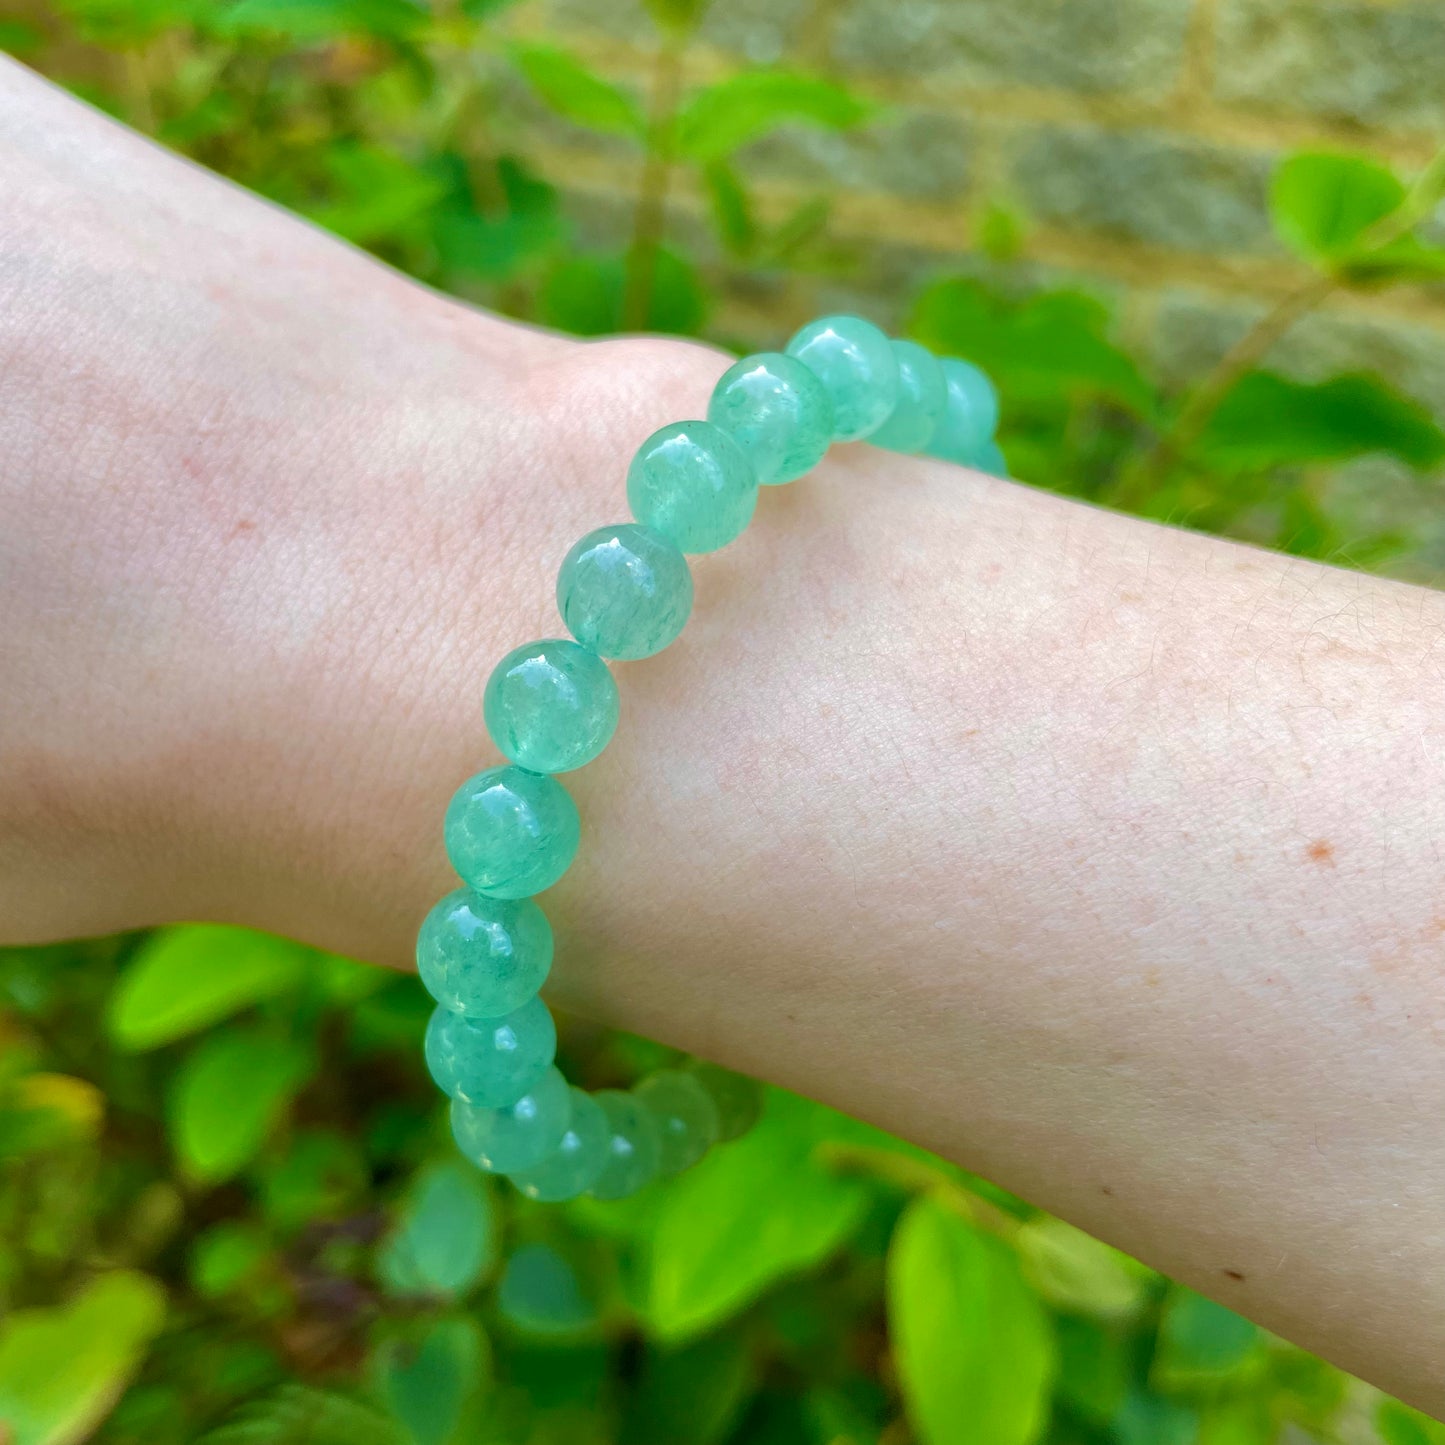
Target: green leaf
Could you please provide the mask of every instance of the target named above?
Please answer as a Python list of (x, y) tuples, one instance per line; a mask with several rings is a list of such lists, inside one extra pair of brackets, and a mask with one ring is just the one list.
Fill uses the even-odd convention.
[(1126, 1318), (1140, 1307), (1155, 1276), (1143, 1265), (1060, 1219), (1040, 1214), (1022, 1225), (1014, 1242), (1026, 1275), (1045, 1301), (1059, 1309), (1106, 1318)]
[[(618, 256), (581, 256), (564, 259), (548, 273), (539, 300), (540, 320), (559, 329), (585, 336), (611, 334), (621, 329), (623, 298), (626, 286), (626, 263)], [(695, 335), (706, 318), (707, 296), (693, 264), (668, 248), (659, 248), (654, 258), (652, 295), (643, 329), (673, 335)]]
[(1277, 168), (1271, 190), (1271, 213), (1275, 229), (1284, 243), (1306, 260), (1332, 268), (1354, 255), (1370, 228), (1398, 209), (1406, 194), (1404, 184), (1383, 164), (1362, 156), (1308, 152), (1289, 157)]
[(363, 35), (391, 41), (405, 41), (417, 35), (427, 23), (427, 12), (410, 0), (239, 0), (222, 14), (218, 28), (222, 35), (239, 36), (255, 35), (279, 37), (297, 44), (326, 40), (349, 35)]
[(449, 269), (491, 281), (509, 280), (530, 262), (550, 251), (565, 234), (555, 188), (536, 177), (514, 157), (499, 158), (496, 173), (504, 196), (503, 208), (483, 214), (475, 209), (468, 187), (460, 187), (449, 205), (438, 210), (435, 220), (434, 240), (442, 264)]
[(377, 1354), (376, 1367), (379, 1389), (386, 1405), (416, 1445), (445, 1445), (456, 1429), (469, 1398), (484, 1383), (489, 1357), (488, 1342), (478, 1323), (469, 1316), (436, 1320), (415, 1343), (396, 1339), (386, 1343)]
[(289, 1383), (263, 1399), (245, 1402), (225, 1423), (203, 1436), (198, 1445), (406, 1445), (399, 1427), (375, 1409), (341, 1394)]
[(1055, 1320), (1055, 1330), (1058, 1352), (1057, 1398), (1068, 1405), (1073, 1413), (1097, 1426), (1105, 1426), (1118, 1412), (1127, 1396), (1130, 1374), (1128, 1337), (1115, 1328), (1104, 1327), (1092, 1321), (1064, 1315)]
[(1211, 1387), (1223, 1380), (1255, 1371), (1263, 1364), (1262, 1339), (1257, 1326), (1227, 1308), (1181, 1286), (1174, 1287), (1162, 1313), (1151, 1378), (1167, 1391), (1184, 1391)]
[(537, 1243), (522, 1245), (509, 1256), (498, 1291), (498, 1305), (504, 1319), (523, 1333), (550, 1339), (568, 1339), (593, 1332), (599, 1321), (597, 1307), (587, 1296), (572, 1264), (550, 1245)]
[(44, 39), (42, 32), (35, 26), (17, 19), (0, 20), (0, 50), (13, 56), (20, 57), (39, 49)]
[(1213, 1403), (1202, 1413), (1195, 1445), (1275, 1445), (1279, 1437), (1279, 1422), (1273, 1417), (1267, 1400), (1255, 1397), (1228, 1399)]
[(1445, 435), (1425, 410), (1371, 375), (1345, 375), (1320, 383), (1300, 383), (1266, 371), (1246, 373), (1226, 396), (1196, 443), (1195, 454), (1204, 464), (1219, 470), (1260, 470), (1276, 466), (1330, 462), (1375, 452), (1389, 453), (1423, 471), (1445, 460)]
[(471, 1289), (494, 1265), (496, 1253), (495, 1228), (491, 1201), (476, 1170), (460, 1161), (447, 1160), (425, 1167), (412, 1183), (397, 1226), (382, 1247), (378, 1259), (378, 1273), (384, 1287), (393, 1295), (457, 1295)]
[(149, 1346), (163, 1324), (166, 1307), (164, 1290), (149, 1277), (128, 1271), (117, 1271), (97, 1277), (67, 1304), (55, 1308), (22, 1310), (9, 1314), (0, 1327), (0, 1417), (12, 1445), (68, 1445), (86, 1439), (107, 1414), (139, 1366)]
[(122, 1049), (145, 1051), (202, 1029), (245, 1008), (289, 990), (299, 982), (310, 955), (304, 947), (273, 936), (235, 928), (210, 925), (189, 925), (156, 932), (132, 957), (109, 1000), (108, 1023), (110, 1035)]
[(1055, 1347), (1046, 1314), (1026, 1284), (1012, 1250), (939, 1202), (926, 1196), (911, 1205), (898, 1225), (889, 1251), (887, 1285), (890, 1330), (908, 1416), (924, 1445), (1027, 1445), (1037, 1439), (1047, 1419), (1050, 1388), (1055, 1369)]
[(1348, 279), (1360, 286), (1435, 282), (1445, 277), (1445, 249), (1429, 246), (1414, 235), (1404, 235), (1384, 246), (1364, 252), (1351, 258), (1345, 270)]
[(164, 32), (192, 23), (199, 16), (202, 0), (61, 0), (56, 8), (74, 22), (81, 38), (95, 44), (121, 50), (143, 45)]
[(644, 0), (647, 11), (658, 28), (682, 37), (698, 27), (712, 0)]
[(442, 179), (383, 148), (361, 145), (338, 145), (327, 152), (326, 163), (334, 188), (331, 199), (307, 208), (307, 214), (320, 225), (359, 245), (373, 245), (392, 238), (427, 215), (446, 192)]
[(793, 262), (798, 253), (824, 233), (832, 210), (832, 200), (824, 195), (804, 200), (766, 234), (763, 250), (765, 258), (770, 264), (785, 266)]
[(185, 1175), (196, 1183), (213, 1184), (232, 1176), (256, 1155), (289, 1102), (309, 1074), (311, 1054), (300, 1044), (253, 1029), (234, 1028), (206, 1038), (188, 1054), (174, 1077), (168, 1112), (170, 1136)]
[(736, 1333), (721, 1333), (676, 1350), (650, 1349), (635, 1391), (630, 1396), (628, 1413), (619, 1437), (632, 1445), (673, 1445), (682, 1440), (691, 1445), (711, 1445), (728, 1434), (757, 1375), (744, 1340)]
[(1181, 1403), (1141, 1392), (1131, 1394), (1113, 1422), (1111, 1437), (1121, 1445), (1197, 1445), (1199, 1423), (1196, 1411)]
[(859, 1222), (867, 1202), (867, 1188), (857, 1180), (832, 1173), (815, 1157), (818, 1135), (813, 1107), (788, 1095), (774, 1094), (762, 1121), (743, 1138), (713, 1152), (671, 1185), (661, 1203), (653, 1232), (645, 1312), (655, 1336), (671, 1342), (694, 1337), (739, 1311), (775, 1282), (817, 1266), (841, 1245)]
[(1017, 260), (1022, 250), (1028, 227), (1026, 218), (1020, 211), (998, 199), (991, 199), (984, 208), (976, 227), (976, 243), (979, 249), (992, 260), (1006, 262)]
[(1376, 1428), (1383, 1445), (1445, 1445), (1445, 1423), (1434, 1420), (1396, 1400), (1383, 1400), (1378, 1407), (1375, 1418)]
[(915, 307), (908, 333), (940, 355), (954, 355), (973, 361), (987, 371), (1011, 402), (1037, 402), (1057, 406), (1076, 394), (1103, 396), (1147, 419), (1158, 411), (1158, 397), (1132, 358), (1109, 339), (1110, 313), (1096, 298), (1073, 292), (1046, 292), (1021, 303), (995, 296), (976, 280), (959, 277), (936, 282), (923, 292)]
[(642, 113), (635, 99), (625, 91), (593, 72), (572, 54), (556, 46), (537, 43), (516, 43), (508, 49), (513, 61), (544, 102), (563, 118), (590, 129), (638, 137), (646, 129)]
[(237, 1291), (261, 1266), (271, 1253), (270, 1241), (257, 1225), (242, 1220), (227, 1220), (212, 1226), (194, 1237), (189, 1260), (189, 1276), (192, 1287), (201, 1298), (218, 1299)]
[(370, 1181), (360, 1141), (334, 1130), (296, 1130), (288, 1137), (284, 1151), (267, 1157), (255, 1174), (262, 1212), (268, 1224), (283, 1233), (338, 1217), (357, 1204)]
[(705, 163), (723, 158), (785, 123), (798, 122), (835, 130), (849, 129), (872, 117), (877, 107), (831, 79), (784, 71), (746, 71), (694, 93), (682, 107), (677, 125), (680, 152), (693, 161)]
[(758, 231), (750, 201), (736, 170), (725, 161), (717, 160), (708, 163), (703, 169), (703, 177), (711, 202), (716, 228), (725, 248), (735, 257), (747, 257), (755, 247)]

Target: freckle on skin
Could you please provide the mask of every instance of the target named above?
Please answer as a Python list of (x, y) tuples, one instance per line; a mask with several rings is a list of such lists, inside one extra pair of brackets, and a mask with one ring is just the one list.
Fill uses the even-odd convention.
[(242, 518), (236, 522), (232, 532), (232, 537), (238, 537), (249, 533), (255, 530), (256, 524), (253, 520)]
[(1161, 982), (1161, 972), (1156, 968), (1151, 968), (1146, 973), (1144, 977), (1144, 982), (1146, 987), (1153, 988), (1158, 987)]
[(1309, 858), (1316, 863), (1322, 866), (1334, 866), (1334, 849), (1332, 844), (1327, 840), (1320, 839), (1310, 844), (1306, 851)]
[(1233, 1281), (1240, 1282), (1244, 1282), (1246, 1276), (1238, 1270), (1227, 1268), (1221, 1271), (1224, 1276)]

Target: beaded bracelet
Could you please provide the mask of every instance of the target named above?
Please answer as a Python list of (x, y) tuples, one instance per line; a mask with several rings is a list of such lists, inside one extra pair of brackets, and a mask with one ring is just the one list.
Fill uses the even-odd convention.
[(555, 1065), (556, 1025), (538, 993), (550, 970), (554, 944), (548, 920), (531, 897), (558, 882), (576, 855), (580, 829), (576, 804), (553, 775), (580, 767), (598, 755), (613, 735), (619, 708), (617, 687), (603, 658), (630, 660), (651, 656), (677, 638), (691, 611), (693, 584), (685, 553), (710, 553), (735, 539), (751, 520), (760, 486), (792, 482), (818, 464), (831, 441), (864, 439), (898, 452), (920, 452), (1006, 475), (995, 438), (997, 395), (987, 377), (967, 361), (937, 358), (915, 342), (892, 340), (862, 319), (835, 315), (804, 326), (781, 352), (748, 356), (726, 371), (711, 394), (707, 420), (670, 423), (645, 440), (628, 469), (627, 497), (635, 522), (605, 527), (585, 535), (564, 557), (557, 584), (558, 609), (574, 640), (548, 639), (516, 648), (498, 663), (484, 690), (484, 717), (491, 738), (509, 762), (473, 776), (453, 797), (445, 817), (446, 851), (464, 886), (440, 900), (421, 926), (417, 947), (418, 976), (437, 1003), (426, 1032), (425, 1057), (434, 1082), (451, 1098), (451, 1129), (463, 1154), (484, 1171), (503, 1174), (531, 1199), (620, 1198), (698, 1161), (711, 1145), (746, 1130), (759, 1106), (752, 1082), (702, 1062), (656, 1072), (627, 1092), (570, 1088)]

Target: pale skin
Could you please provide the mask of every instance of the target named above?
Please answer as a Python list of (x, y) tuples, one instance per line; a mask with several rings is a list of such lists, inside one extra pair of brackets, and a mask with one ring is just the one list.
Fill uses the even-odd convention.
[[(554, 1001), (813, 1095), (956, 1159), (1436, 1415), (1445, 1409), (1445, 596), (1114, 516), (961, 469), (852, 447), (795, 486), (767, 490), (745, 538), (696, 564), (697, 609), (681, 641), (656, 659), (617, 667), (624, 718), (604, 757), (567, 779), (585, 816), (579, 863), (546, 901), (559, 933)], [(437, 825), (455, 784), (496, 757), (481, 725), (480, 693), (492, 662), (516, 642), (555, 634), (554, 568), (574, 538), (625, 514), (624, 465), (651, 429), (701, 412), (724, 357), (658, 339), (579, 344), (478, 313), (442, 298), (157, 149), (6, 63), (0, 88), (0, 942), (29, 942), (200, 917), (266, 928), (405, 968), (418, 919), (450, 882)]]

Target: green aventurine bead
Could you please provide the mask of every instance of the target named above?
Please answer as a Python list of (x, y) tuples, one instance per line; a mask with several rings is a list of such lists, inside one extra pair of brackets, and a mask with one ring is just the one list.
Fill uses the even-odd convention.
[(451, 1108), (451, 1128), (457, 1144), (464, 1156), (483, 1170), (496, 1173), (510, 1173), (529, 1169), (547, 1157), (555, 1148), (569, 1125), (572, 1105), (571, 1090), (556, 1067), (548, 1069), (530, 1091), (508, 1107), (494, 1109), (482, 1108), (453, 1097)]
[(524, 898), (552, 886), (566, 871), (577, 852), (580, 830), (579, 812), (565, 788), (550, 776), (507, 765), (489, 769), (471, 778), (455, 794), (447, 810), (444, 825), (445, 846), (453, 867), (465, 883), (479, 892), (503, 899)]
[(590, 1192), (597, 1199), (617, 1199), (636, 1192), (657, 1175), (660, 1151), (660, 1128), (652, 1114), (630, 1094), (615, 1090), (603, 1090), (593, 1096), (606, 1116), (610, 1132), (607, 1159)]
[(898, 365), (888, 337), (873, 324), (853, 316), (831, 316), (812, 322), (797, 332), (787, 345), (787, 353), (801, 361), (820, 379), (833, 405), (835, 440), (859, 440), (873, 434), (891, 415), (898, 397)]
[(738, 1137), (749, 1129), (761, 1114), (763, 1098), (761, 1086), (754, 1080), (704, 1061), (694, 1061), (688, 1067), (688, 1072), (694, 1075), (712, 1098), (717, 1108), (720, 1140), (727, 1141)]
[(622, 524), (598, 529), (584, 536), (568, 553), (560, 569), (557, 586), (558, 607), (565, 624), (581, 644), (605, 657), (632, 660), (654, 655), (677, 637), (691, 612), (693, 581), (684, 555), (664, 537), (639, 524)]
[(708, 419), (733, 437), (751, 461), (760, 485), (788, 483), (809, 471), (824, 457), (833, 435), (833, 408), (827, 392), (812, 371), (796, 358), (780, 353), (763, 353), (743, 358), (732, 366), (717, 383), (708, 406)]
[(502, 753), (526, 770), (542, 773), (564, 772), (583, 766), (603, 750), (615, 730), (619, 708), (617, 688), (606, 666), (596, 654), (567, 639), (551, 639), (527, 644), (512, 651), (495, 667), (484, 692), (484, 715), (489, 732)]
[(921, 452), (933, 436), (946, 407), (947, 385), (940, 363), (925, 347), (907, 340), (894, 340), (890, 343), (898, 365), (899, 382), (898, 399), (892, 414), (869, 439), (874, 446), (905, 453)]
[(602, 1107), (589, 1095), (574, 1087), (571, 1091), (572, 1111), (569, 1125), (552, 1153), (537, 1165), (509, 1176), (515, 1187), (527, 1197), (543, 1202), (557, 1202), (577, 1197), (592, 1187), (608, 1159), (611, 1130)]
[(998, 419), (998, 398), (992, 382), (979, 368), (958, 358), (943, 358), (940, 362), (947, 386), (947, 401), (944, 413), (926, 448), (928, 454), (947, 460), (969, 464), (982, 445), (992, 438)]
[(633, 1093), (657, 1118), (660, 1133), (659, 1172), (664, 1175), (676, 1174), (696, 1163), (719, 1138), (719, 1117), (715, 1102), (695, 1075), (681, 1070), (665, 1069), (651, 1074), (634, 1088)]
[(979, 447), (968, 463), (980, 471), (1001, 478), (1009, 478), (1008, 464), (1001, 449), (994, 439), (990, 439)]
[(757, 479), (750, 462), (736, 442), (720, 428), (704, 420), (672, 423), (649, 436), (630, 464), (627, 481), (627, 497), (635, 519), (672, 541), (682, 552), (699, 553), (714, 551), (738, 537), (751, 519), (756, 504)]
[(508, 900), (488, 897), (463, 887), (444, 897), (426, 917), (419, 932), (416, 953), (418, 974), (430, 994), (448, 1010), (481, 1019), (496, 1019), (516, 1009), (538, 992), (550, 969), (553, 953), (552, 930), (542, 910), (529, 900)]
[(535, 996), (519, 1008), (495, 1020), (470, 1019), (439, 1006), (431, 1017), (425, 1036), (425, 1058), (432, 1077), (442, 1092), (483, 1108), (508, 1107), (528, 1092), (552, 1064), (556, 1049), (556, 1029), (549, 1010), (540, 998)]

